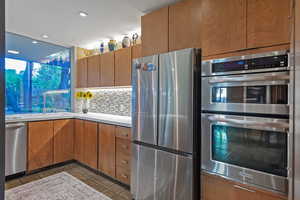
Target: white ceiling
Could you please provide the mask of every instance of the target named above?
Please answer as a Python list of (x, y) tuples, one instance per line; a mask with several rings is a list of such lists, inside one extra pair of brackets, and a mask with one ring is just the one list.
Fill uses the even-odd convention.
[[(42, 40), (67, 47), (74, 46), (78, 46), (86, 48), (92, 48), (101, 41), (106, 41), (109, 39), (115, 39), (119, 40), (123, 34), (131, 34), (134, 32), (140, 32), (140, 17), (150, 11), (178, 1), (179, 0), (6, 0), (6, 31), (30, 37), (38, 40)], [(83, 11), (89, 13), (88, 17), (84, 18), (79, 16), (79, 11)], [(42, 34), (46, 34), (50, 37), (46, 39), (41, 38)]]

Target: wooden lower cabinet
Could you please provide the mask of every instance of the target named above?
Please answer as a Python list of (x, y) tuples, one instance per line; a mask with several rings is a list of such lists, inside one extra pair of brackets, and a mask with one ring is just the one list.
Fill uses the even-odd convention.
[(53, 121), (44, 121), (40, 122), (32, 122), (28, 123), (28, 159), (27, 163), (28, 167), (28, 171), (30, 171), (42, 168), (53, 164), (53, 146), (54, 148), (53, 141)]
[(82, 163), (84, 163), (84, 122), (83, 120), (75, 119), (74, 122), (74, 155), (74, 159)]
[(116, 170), (115, 167), (116, 162), (115, 149), (116, 144), (114, 143), (116, 142), (115, 137), (115, 126), (111, 125), (103, 124), (99, 124), (99, 153), (98, 162), (99, 170), (104, 173), (112, 177), (115, 177)]
[(287, 197), (282, 195), (266, 191), (242, 184), (227, 180), (223, 178), (213, 175), (202, 173), (201, 179), (202, 195), (202, 200), (221, 200), (219, 199), (226, 200), (287, 200)]
[(84, 138), (84, 161), (83, 163), (92, 168), (97, 169), (98, 167), (98, 141), (98, 125), (96, 122), (84, 121), (84, 132), (83, 130)]
[(120, 181), (129, 185), (130, 183), (130, 179), (131, 159), (131, 144), (130, 140), (125, 139), (117, 137), (116, 140), (116, 178)]
[(68, 161), (74, 159), (74, 123), (73, 119), (68, 119), (64, 120), (55, 120), (54, 123), (54, 140), (53, 138), (54, 144), (54, 164), (63, 162)]

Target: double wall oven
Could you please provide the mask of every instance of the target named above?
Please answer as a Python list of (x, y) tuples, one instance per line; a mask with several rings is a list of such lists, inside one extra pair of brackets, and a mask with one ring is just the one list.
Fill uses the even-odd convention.
[(210, 173), (216, 174), (236, 181), (284, 193), (288, 191), (289, 153), (290, 144), (289, 131), (290, 77), (289, 54), (286, 50), (267, 53), (204, 61), (202, 65), (202, 161), (202, 169)]

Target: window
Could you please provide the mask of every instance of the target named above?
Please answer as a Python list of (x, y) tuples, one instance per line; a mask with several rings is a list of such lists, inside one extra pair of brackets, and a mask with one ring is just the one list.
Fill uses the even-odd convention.
[[(49, 55), (49, 51), (45, 50), (42, 52), (37, 52), (34, 56), (39, 53), (39, 59), (33, 58), (31, 61), (27, 51), (22, 58), (22, 52), (17, 55), (13, 55), (7, 54), (5, 61), (6, 89), (6, 114), (33, 113), (49, 112), (70, 111), (71, 108), (70, 85), (71, 70), (70, 65), (70, 50), (67, 48), (60, 47), (56, 49), (51, 49), (51, 54)], [(53, 48), (51, 44), (40, 44), (40, 50), (46, 49), (45, 46)], [(31, 41), (29, 45), (34, 45)]]

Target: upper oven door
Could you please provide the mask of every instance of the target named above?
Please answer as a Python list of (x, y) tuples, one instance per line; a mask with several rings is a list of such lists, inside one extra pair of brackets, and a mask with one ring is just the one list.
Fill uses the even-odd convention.
[(235, 180), (262, 186), (283, 192), (285, 192), (285, 187), (288, 171), (288, 131), (289, 126), (288, 119), (279, 119), (255, 117), (250, 117), (230, 115), (202, 114), (202, 169), (212, 173), (223, 175)]
[(263, 73), (253, 74), (236, 75), (226, 76), (202, 77), (202, 110), (207, 111), (215, 111), (223, 112), (244, 113), (268, 114), (281, 115), (289, 115), (289, 81), (290, 77), (288, 71), (284, 72)]

